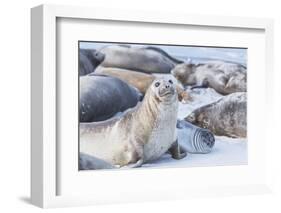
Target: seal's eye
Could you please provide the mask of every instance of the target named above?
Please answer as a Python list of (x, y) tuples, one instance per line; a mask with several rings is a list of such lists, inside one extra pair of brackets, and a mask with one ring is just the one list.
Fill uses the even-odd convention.
[(171, 84), (173, 84), (173, 81), (171, 80), (167, 81)]
[(159, 87), (160, 83), (158, 82), (156, 82), (155, 85), (155, 87)]
[(203, 117), (205, 118), (203, 118), (203, 123), (208, 124), (209, 122), (208, 118)]

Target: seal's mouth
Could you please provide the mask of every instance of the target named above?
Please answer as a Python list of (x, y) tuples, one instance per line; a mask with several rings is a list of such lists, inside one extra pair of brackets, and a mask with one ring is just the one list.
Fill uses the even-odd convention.
[(175, 93), (175, 91), (173, 90), (168, 90), (166, 91), (165, 91), (159, 94), (160, 97), (168, 96), (176, 94)]

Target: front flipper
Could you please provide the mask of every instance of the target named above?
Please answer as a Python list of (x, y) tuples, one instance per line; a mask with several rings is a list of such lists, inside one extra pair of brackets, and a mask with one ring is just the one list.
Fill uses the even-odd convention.
[(135, 149), (135, 154), (133, 158), (134, 159), (133, 162), (135, 163), (130, 163), (121, 167), (122, 169), (125, 168), (123, 169), (130, 168), (134, 168), (141, 167), (144, 162), (143, 146), (141, 145), (135, 145), (136, 151)]
[(203, 82), (198, 84), (198, 85), (193, 86), (192, 85), (191, 90), (195, 89), (204, 88), (208, 88), (209, 87), (209, 83), (206, 79), (204, 80), (203, 81)]
[(192, 99), (188, 93), (188, 92), (184, 90), (184, 89), (177, 85), (176, 89), (178, 94), (178, 100), (184, 104), (189, 103), (187, 102), (192, 101)]
[(185, 157), (186, 157), (187, 153), (186, 154), (185, 150), (181, 149), (180, 144), (179, 146), (177, 139), (176, 142), (170, 147), (169, 151), (172, 157), (173, 158), (179, 160)]
[(144, 161), (142, 157), (141, 159), (140, 159), (135, 163), (129, 164), (122, 167), (120, 168), (123, 169), (132, 168), (136, 168), (141, 167)]

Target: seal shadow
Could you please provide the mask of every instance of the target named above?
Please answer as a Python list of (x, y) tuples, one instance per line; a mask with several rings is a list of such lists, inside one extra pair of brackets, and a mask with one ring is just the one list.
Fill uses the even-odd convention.
[(27, 204), (31, 204), (31, 198), (27, 196), (22, 196), (17, 198), (22, 202)]

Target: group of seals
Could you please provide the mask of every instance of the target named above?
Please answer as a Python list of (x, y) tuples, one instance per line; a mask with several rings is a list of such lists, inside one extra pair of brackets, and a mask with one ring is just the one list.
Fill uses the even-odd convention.
[(121, 167), (125, 166), (132, 167), (139, 167), (144, 163), (158, 158), (168, 151), (170, 152), (173, 158), (180, 159), (186, 156), (186, 153), (181, 150), (177, 141), (176, 132), (177, 113), (178, 107), (177, 93), (172, 81), (168, 81), (161, 79), (153, 82), (147, 91), (142, 102), (138, 104), (135, 108), (128, 109), (122, 116), (116, 117), (105, 121), (92, 123), (80, 123), (80, 152), (93, 156), (117, 167)]
[(223, 62), (209, 62), (205, 64), (197, 64), (199, 65), (184, 63), (180, 64), (175, 67), (171, 72), (178, 80), (180, 82), (185, 86), (206, 87), (210, 87), (214, 89), (219, 93), (223, 95), (226, 95), (237, 92), (246, 92), (247, 88), (247, 84), (246, 68), (243, 66), (238, 64)]
[[(213, 148), (215, 141), (213, 133), (217, 135), (225, 135), (231, 137), (246, 137), (246, 93), (236, 93), (246, 90), (246, 68), (241, 65), (222, 62), (210, 62), (203, 64), (189, 64), (174, 58), (161, 49), (154, 47), (132, 47), (128, 45), (105, 46), (100, 51), (81, 49), (79, 65), (80, 83), (80, 153), (79, 169), (108, 169), (124, 167), (138, 167), (147, 162), (158, 159), (166, 152), (170, 152), (173, 158), (178, 159), (185, 157), (187, 152), (192, 153), (209, 153)], [(157, 78), (153, 73), (172, 74), (183, 86), (204, 87), (213, 87), (219, 94), (228, 95), (218, 101), (195, 110), (182, 121), (177, 121), (178, 100), (186, 102), (189, 98), (187, 92), (174, 81)]]
[[(124, 81), (130, 85), (136, 88), (144, 95), (147, 90), (151, 84), (156, 78), (156, 76), (151, 74), (144, 73), (120, 68), (110, 67), (104, 67), (100, 66), (96, 68), (95, 73), (106, 75), (118, 78)], [(178, 84), (176, 84), (176, 88), (178, 93), (178, 100), (184, 103), (189, 102), (190, 98), (187, 92)]]
[(246, 137), (247, 133), (247, 95), (244, 91), (240, 93), (234, 93), (224, 97), (215, 102), (201, 107), (195, 110), (189, 115), (184, 119), (187, 121), (197, 126), (211, 130), (214, 134), (237, 138), (238, 137)]
[[(86, 75), (97, 70), (105, 72), (104, 68), (110, 68), (111, 70), (118, 69), (126, 70), (131, 72), (156, 73), (170, 73), (175, 76), (181, 84), (185, 86), (206, 87), (214, 88), (219, 93), (225, 95), (237, 92), (246, 92), (247, 88), (246, 83), (247, 79), (246, 72), (246, 67), (242, 65), (228, 62), (216, 61), (207, 62), (203, 64), (184, 63), (184, 62), (171, 56), (161, 49), (153, 46), (135, 47), (128, 45), (110, 45), (104, 47), (98, 51), (93, 49), (80, 49), (79, 74), (82, 75)], [(146, 88), (148, 83), (140, 87)], [(136, 76), (142, 80), (143, 76)]]

